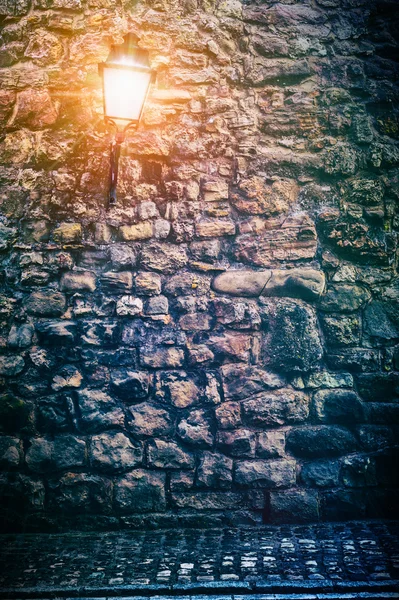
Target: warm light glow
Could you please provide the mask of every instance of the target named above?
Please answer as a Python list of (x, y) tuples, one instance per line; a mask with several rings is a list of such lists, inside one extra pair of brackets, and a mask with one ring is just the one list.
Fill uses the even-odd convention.
[(103, 69), (105, 113), (107, 117), (134, 121), (139, 120), (141, 111), (146, 97), (152, 74), (148, 71), (134, 71), (128, 68), (120, 68), (109, 66), (105, 64)]

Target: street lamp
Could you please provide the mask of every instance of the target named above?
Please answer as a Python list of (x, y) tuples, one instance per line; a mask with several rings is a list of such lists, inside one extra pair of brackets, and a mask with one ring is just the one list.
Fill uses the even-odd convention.
[(121, 145), (125, 138), (126, 131), (130, 128), (138, 126), (151, 83), (155, 80), (156, 73), (151, 70), (147, 51), (140, 49), (137, 45), (137, 38), (132, 34), (128, 34), (123, 44), (119, 46), (113, 46), (107, 61), (99, 64), (99, 72), (102, 77), (103, 85), (103, 100), (105, 123), (113, 125), (116, 129), (115, 138), (111, 144), (110, 185), (108, 200), (108, 207), (116, 204), (116, 189), (118, 173), (118, 165)]

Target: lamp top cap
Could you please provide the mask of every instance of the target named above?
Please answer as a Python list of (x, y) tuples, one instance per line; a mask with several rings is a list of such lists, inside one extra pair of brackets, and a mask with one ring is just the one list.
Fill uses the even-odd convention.
[(114, 64), (122, 64), (128, 66), (135, 66), (144, 69), (151, 69), (148, 52), (144, 49), (138, 47), (139, 38), (135, 34), (129, 33), (124, 38), (123, 44), (119, 45), (113, 45), (105, 64), (109, 63)]

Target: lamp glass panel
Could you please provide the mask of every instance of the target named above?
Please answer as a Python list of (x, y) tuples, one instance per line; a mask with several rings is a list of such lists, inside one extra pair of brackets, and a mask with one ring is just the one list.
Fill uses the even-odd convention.
[(122, 68), (114, 68), (111, 66), (104, 66), (103, 72), (104, 92), (105, 115), (111, 118), (130, 120), (134, 121), (139, 119), (151, 78), (151, 72), (138, 71)]

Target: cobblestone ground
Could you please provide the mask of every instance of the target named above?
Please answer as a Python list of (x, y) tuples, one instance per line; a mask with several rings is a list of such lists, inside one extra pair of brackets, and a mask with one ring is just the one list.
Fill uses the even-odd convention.
[[(151, 595), (171, 592), (185, 594), (215, 590), (245, 594), (255, 592), (274, 592), (279, 589), (328, 591), (341, 588), (343, 592), (375, 589), (376, 595), (387, 590), (387, 597), (399, 597), (397, 583), (399, 579), (399, 522), (354, 522), (345, 524), (331, 523), (306, 526), (290, 526), (213, 530), (175, 530), (128, 532), (8, 535), (0, 536), (1, 551), (1, 593), (3, 598), (31, 596), (42, 597), (53, 595), (120, 595), (144, 593)], [(305, 594), (304, 598), (320, 597)]]

